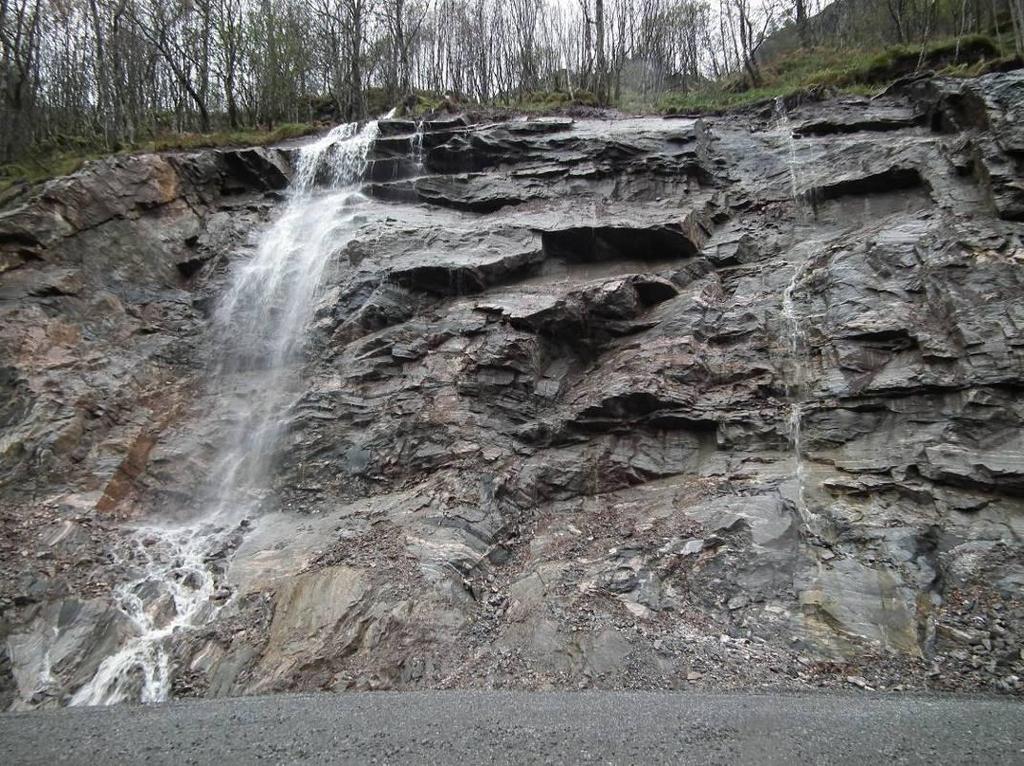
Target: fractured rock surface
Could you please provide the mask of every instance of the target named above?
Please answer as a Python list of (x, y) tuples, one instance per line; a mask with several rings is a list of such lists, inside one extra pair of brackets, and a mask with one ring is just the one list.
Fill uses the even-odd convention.
[[(1024, 407), (1023, 74), (1014, 72), (963, 81), (920, 79), (873, 100), (843, 99), (698, 121), (657, 119), (472, 121), (382, 122), (367, 174), (368, 203), (354, 238), (334, 255), (308, 336), (303, 382), (262, 508), (222, 555), (225, 608), (204, 628), (174, 636), (176, 695), (224, 695), (286, 690), (450, 687), (656, 688), (844, 684), (853, 676), (874, 687), (975, 689), (1020, 693), (1024, 685)], [(204, 387), (204, 371), (217, 355), (207, 317), (231, 264), (245, 258), (275, 212), (290, 172), (288, 150), (248, 150), (108, 160), (55, 183), (0, 217), (0, 438), (3, 539), (0, 689), (7, 707), (65, 703), (126, 628), (106, 599), (126, 566), (109, 552), (125, 519), (178, 518), (201, 512), (195, 491), (218, 448), (217, 402), (233, 393)]]

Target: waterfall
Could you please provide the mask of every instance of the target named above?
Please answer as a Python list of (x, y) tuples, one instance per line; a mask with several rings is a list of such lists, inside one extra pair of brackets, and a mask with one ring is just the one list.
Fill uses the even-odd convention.
[(810, 517), (804, 497), (806, 475), (802, 452), (801, 435), (803, 411), (803, 380), (801, 364), (801, 348), (803, 344), (803, 331), (794, 305), (793, 294), (802, 273), (802, 268), (797, 268), (783, 295), (782, 312), (785, 321), (789, 346), (789, 359), (791, 370), (786, 381), (786, 393), (790, 402), (789, 425), (789, 437), (793, 452), (795, 465), (794, 474), (797, 485), (796, 503), (798, 512), (805, 525), (809, 525)]
[[(235, 394), (236, 406), (227, 413), (233, 433), (213, 472), (215, 483), (208, 489), (217, 508), (223, 511), (234, 505), (236, 517), (241, 496), (258, 491), (286, 420), (287, 402), (299, 393), (296, 365), (301, 364), (303, 343), (330, 256), (344, 247), (353, 236), (366, 198), (356, 189), (366, 167), (368, 153), (376, 136), (376, 123), (371, 123), (358, 134), (354, 125), (339, 125), (320, 140), (304, 148), (296, 161), (292, 199), (280, 219), (264, 234), (255, 256), (237, 268), (214, 316), (218, 347), (224, 350), (215, 375), (221, 390)], [(327, 194), (316, 194), (317, 183), (324, 183), (334, 191)]]
[(801, 164), (797, 154), (797, 144), (794, 137), (792, 125), (782, 97), (777, 97), (774, 102), (775, 126), (783, 135), (786, 146), (786, 162), (789, 179), (789, 190), (794, 209), (794, 218), (798, 221), (808, 222), (809, 218), (808, 211), (816, 220), (818, 213), (817, 204), (818, 200), (813, 190), (809, 189), (801, 189), (800, 176)]
[(416, 123), (416, 130), (410, 139), (410, 153), (412, 160), (416, 166), (416, 175), (421, 177), (424, 173), (425, 154), (424, 151), (424, 141), (425, 121), (421, 120)]
[(797, 165), (796, 148), (791, 125), (783, 97), (777, 97), (774, 101), (774, 109), (776, 120), (776, 125), (785, 137), (788, 153), (787, 165), (789, 174), (790, 186), (790, 195), (795, 205), (799, 208), (799, 193), (797, 173)]
[[(789, 400), (788, 434), (793, 453), (794, 467), (793, 475), (797, 486), (796, 502), (797, 510), (806, 529), (810, 531), (815, 516), (809, 509), (805, 500), (806, 468), (802, 448), (802, 422), (804, 414), (804, 379), (802, 361), (803, 350), (806, 345), (802, 322), (797, 313), (794, 300), (794, 291), (798, 286), (808, 262), (804, 261), (796, 267), (792, 277), (783, 294), (782, 311), (788, 342), (789, 369), (786, 382), (786, 393)], [(799, 165), (794, 137), (788, 113), (783, 99), (779, 96), (775, 101), (776, 126), (782, 133), (787, 146), (787, 165), (789, 177), (790, 195), (796, 221), (803, 220), (807, 199), (800, 190)]]
[(117, 652), (104, 659), (91, 680), (76, 691), (70, 704), (110, 704), (133, 699), (148, 703), (166, 699), (170, 694), (172, 655), (170, 644), (175, 633), (206, 624), (229, 603), (232, 594), (224, 580), (227, 558), (258, 511), (276, 448), (295, 400), (300, 394), (303, 343), (329, 260), (354, 237), (365, 198), (357, 191), (378, 128), (374, 121), (360, 131), (355, 124), (340, 125), (316, 141), (300, 149), (295, 164), (291, 195), (282, 214), (264, 234), (253, 257), (236, 266), (212, 320), (216, 359), (209, 372), (209, 385), (227, 404), (214, 416), (227, 423), (226, 437), (199, 498), (205, 510), (199, 518), (177, 525), (150, 524), (133, 527), (113, 556), (130, 575), (115, 591), (113, 597), (134, 631)]

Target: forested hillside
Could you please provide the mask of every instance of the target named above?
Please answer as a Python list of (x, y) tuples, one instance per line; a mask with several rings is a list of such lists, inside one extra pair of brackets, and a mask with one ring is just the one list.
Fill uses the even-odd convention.
[(1022, 0), (844, 0), (830, 5), (817, 0), (327, 0), (1, 0), (0, 5), (3, 111), (0, 121), (0, 160), (11, 163), (32, 150), (117, 150), (161, 135), (257, 128), (270, 131), (284, 124), (360, 118), (398, 103), (414, 92), (464, 102), (514, 105), (533, 101), (614, 104), (636, 109), (657, 107), (665, 93), (700, 91), (729, 79), (732, 91), (763, 84), (763, 61), (795, 48), (871, 50), (892, 44), (919, 45), (938, 39), (952, 40), (955, 63), (960, 57), (959, 40), (969, 34), (993, 35), (998, 42), (983, 51), (989, 58), (1020, 51)]

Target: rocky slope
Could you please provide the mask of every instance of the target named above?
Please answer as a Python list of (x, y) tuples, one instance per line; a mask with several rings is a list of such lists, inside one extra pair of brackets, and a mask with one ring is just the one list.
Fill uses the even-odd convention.
[[(175, 695), (222, 695), (302, 689), (461, 687), (659, 688), (829, 684), (1022, 692), (1024, 639), (1024, 308), (1024, 73), (960, 81), (924, 78), (901, 84), (880, 98), (783, 104), (736, 116), (696, 120), (566, 118), (477, 123), (465, 118), (381, 122), (366, 176), (367, 204), (331, 261), (306, 339), (303, 394), (293, 409), (259, 513), (241, 522), (210, 562), (220, 608), (203, 627), (170, 638)], [(21, 206), (0, 213), (0, 509), (1, 705), (19, 707), (66, 703), (134, 630), (109, 594), (137, 561), (120, 549), (131, 521), (201, 516), (199, 487), (224, 444), (219, 405), (233, 393), (212, 387), (207, 373), (219, 355), (209, 316), (232, 265), (244, 261), (280, 207), (295, 151), (282, 148), (112, 159), (50, 184)]]

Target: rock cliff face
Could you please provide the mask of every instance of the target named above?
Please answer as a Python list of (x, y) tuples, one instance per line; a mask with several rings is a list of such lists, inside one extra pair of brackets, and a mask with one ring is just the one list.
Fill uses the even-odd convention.
[[(219, 606), (200, 627), (168, 636), (171, 693), (182, 697), (314, 689), (453, 687), (657, 688), (821, 684), (1022, 691), (1024, 639), (1024, 73), (960, 81), (920, 78), (877, 98), (793, 104), (708, 120), (592, 119), (381, 121), (366, 173), (367, 204), (330, 262), (306, 337), (302, 382), (258, 512), (222, 535), (223, 547), (207, 557)], [(0, 217), (0, 513), (2, 517), (0, 704), (17, 707), (67, 703), (136, 629), (109, 594), (141, 561), (121, 551), (131, 522), (202, 518), (199, 492), (227, 429), (218, 406), (234, 392), (216, 389), (206, 374), (219, 355), (209, 316), (231, 268), (247, 259), (284, 199), (294, 148), (109, 159), (49, 185)]]

